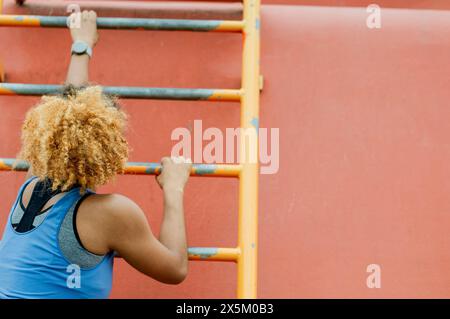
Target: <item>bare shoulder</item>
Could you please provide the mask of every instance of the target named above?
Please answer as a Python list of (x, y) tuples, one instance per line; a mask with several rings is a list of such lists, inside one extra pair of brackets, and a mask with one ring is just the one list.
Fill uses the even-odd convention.
[(94, 219), (105, 226), (109, 225), (114, 226), (114, 228), (120, 227), (121, 224), (132, 224), (136, 222), (141, 222), (145, 217), (144, 213), (138, 205), (132, 199), (120, 194), (94, 194), (86, 198), (79, 210), (82, 215), (82, 211), (89, 213), (91, 220)]
[(114, 193), (115, 194), (94, 194), (88, 197), (85, 201), (90, 204), (110, 213), (119, 213), (124, 210), (132, 210), (139, 207), (134, 201), (127, 197), (123, 195)]
[(125, 241), (133, 234), (142, 232), (148, 224), (144, 213), (134, 201), (123, 195), (117, 194), (95, 194), (86, 198), (80, 206), (77, 215), (77, 229), (83, 243), (89, 251), (99, 254), (104, 254), (109, 251), (116, 250), (117, 242)]

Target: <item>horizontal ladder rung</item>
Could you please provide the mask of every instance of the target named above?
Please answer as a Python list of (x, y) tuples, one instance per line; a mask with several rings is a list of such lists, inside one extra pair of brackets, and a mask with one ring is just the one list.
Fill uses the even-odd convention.
[[(124, 18), (103, 18), (99, 17), (97, 20), (97, 25), (99, 29), (131, 29), (154, 30), (177, 31), (200, 31), (223, 32), (239, 32), (243, 30), (244, 21), (222, 20), (201, 20), (167, 19)], [(65, 16), (43, 16), (21, 15), (0, 15), (0, 26), (19, 27), (33, 27), (56, 28), (68, 28), (67, 20), (69, 18)]]
[[(135, 87), (102, 86), (103, 93), (115, 95), (122, 98), (139, 99), (174, 100), (196, 100), (219, 101), (240, 101), (242, 91), (230, 89), (193, 89), (171, 88), (157, 88)], [(0, 83), (0, 95), (18, 95), (37, 96), (49, 94), (56, 94), (62, 92), (63, 85), (28, 84), (10, 83)]]
[[(241, 165), (237, 164), (193, 164), (191, 172), (191, 175), (198, 176), (206, 176), (229, 177), (238, 177), (241, 170)], [(161, 163), (128, 162), (125, 169), (124, 174), (153, 175), (158, 175), (161, 171)], [(0, 158), (0, 171), (27, 171), (29, 168), (29, 164), (24, 161), (17, 161), (16, 167), (13, 170), (13, 165), (16, 159), (8, 158)]]
[(207, 248), (199, 247), (192, 247), (188, 249), (189, 255), (189, 260), (213, 261), (232, 261), (236, 262), (240, 254), (239, 248), (225, 248), (205, 247)]
[[(237, 20), (242, 18), (243, 9), (242, 3), (235, 0), (231, 0), (227, 3), (223, 1), (211, 3), (212, 2), (187, 1), (189, 2), (175, 1), (134, 1), (82, 0), (82, 10), (93, 10), (97, 12), (98, 16), (113, 17), (180, 19), (202, 19), (225, 20)], [(21, 14), (42, 15), (63, 16), (67, 15), (67, 1), (31, 0), (25, 6), (17, 7), (11, 4), (5, 4), (6, 9), (13, 9), (15, 14)]]

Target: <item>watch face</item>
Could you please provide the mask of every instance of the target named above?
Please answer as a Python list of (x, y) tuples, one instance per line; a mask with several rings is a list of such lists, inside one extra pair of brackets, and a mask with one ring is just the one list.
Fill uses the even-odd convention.
[(84, 53), (87, 49), (87, 45), (85, 43), (79, 42), (75, 42), (77, 43), (74, 43), (73, 49), (75, 53)]

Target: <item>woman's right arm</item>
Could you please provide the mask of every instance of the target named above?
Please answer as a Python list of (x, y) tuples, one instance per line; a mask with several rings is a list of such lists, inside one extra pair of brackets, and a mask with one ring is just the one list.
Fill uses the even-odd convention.
[(163, 190), (164, 198), (164, 216), (160, 231), (159, 241), (153, 234), (146, 218), (139, 206), (125, 196), (115, 195), (108, 205), (111, 210), (107, 221), (102, 229), (106, 229), (106, 236), (109, 243), (109, 249), (115, 251), (132, 266), (141, 272), (159, 281), (170, 284), (178, 284), (185, 279), (188, 269), (188, 258), (183, 206), (183, 191), (190, 174), (191, 163), (177, 163), (169, 158), (163, 158), (162, 163), (163, 169), (157, 180)]

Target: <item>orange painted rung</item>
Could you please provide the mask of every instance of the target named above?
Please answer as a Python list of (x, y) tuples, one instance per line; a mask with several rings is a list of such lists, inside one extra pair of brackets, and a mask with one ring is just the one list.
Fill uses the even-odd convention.
[(188, 249), (188, 251), (190, 260), (205, 261), (228, 261), (237, 262), (238, 258), (240, 254), (240, 248), (228, 248), (206, 247), (192, 247)]
[[(240, 164), (193, 164), (192, 166), (191, 175), (198, 176), (234, 177), (239, 177), (242, 167)], [(160, 163), (129, 162), (128, 162), (124, 170), (123, 174), (152, 175), (158, 175), (161, 171), (162, 167)], [(28, 171), (29, 167), (28, 163), (24, 161), (16, 161), (16, 159), (10, 158), (0, 158), (0, 171)]]
[[(244, 21), (208, 20), (169, 19), (126, 18), (99, 17), (97, 20), (97, 27), (100, 29), (117, 29), (140, 30), (154, 30), (177, 31), (189, 31), (232, 32), (241, 32), (244, 26)], [(0, 14), (0, 26), (7, 27), (31, 27), (54, 28), (67, 28), (68, 20), (68, 16), (44, 16), (22, 15), (6, 15)]]
[[(5, 78), (4, 70), (1, 58), (0, 56), (0, 82), (4, 82)], [(3, 8), (3, 0), (0, 0), (0, 14), (2, 14)]]
[[(95, 10), (99, 16), (117, 17), (156, 18), (181, 19), (218, 19), (237, 20), (242, 18), (243, 7), (241, 2), (233, 1), (229, 2), (221, 1), (211, 5), (211, 2), (189, 1), (116, 1), (101, 0), (101, 1), (84, 0), (82, 1), (71, 1), (71, 3), (77, 3), (81, 4), (83, 10)], [(13, 10), (19, 14), (54, 15), (55, 16), (67, 14), (67, 1), (32, 0), (34, 1), (27, 2), (27, 6), (17, 7)]]

